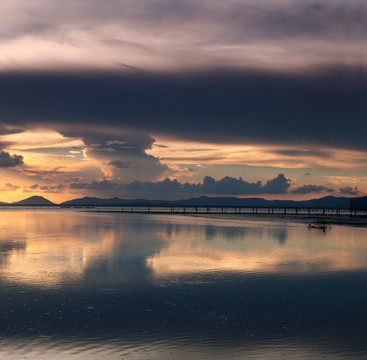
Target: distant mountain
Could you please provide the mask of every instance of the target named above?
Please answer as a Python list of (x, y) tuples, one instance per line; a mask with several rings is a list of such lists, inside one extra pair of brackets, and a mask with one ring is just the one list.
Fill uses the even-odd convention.
[(117, 197), (107, 199), (103, 199), (94, 197), (83, 197), (85, 198), (75, 199), (61, 203), (60, 206), (170, 206), (174, 202), (163, 200), (158, 200), (136, 199), (121, 199)]
[(200, 196), (202, 197), (170, 201), (166, 200), (129, 199), (121, 199), (117, 197), (108, 199), (104, 199), (93, 197), (85, 197), (64, 202), (59, 205), (64, 206), (202, 206), (207, 206), (212, 207), (216, 206), (235, 207), (284, 207), (313, 208), (358, 209), (367, 209), (367, 197), (354, 198), (327, 196), (322, 198), (303, 201), (285, 200), (266, 200), (262, 198), (248, 198), (226, 197), (214, 197)]
[(112, 206), (115, 205), (120, 205), (121, 201), (121, 199), (114, 197), (116, 198), (106, 199), (102, 199), (94, 197), (83, 197), (85, 198), (75, 199), (61, 203), (60, 205), (63, 206), (104, 206), (108, 205)]
[(203, 197), (169, 201), (171, 200), (158, 200), (136, 199), (126, 199), (116, 198), (102, 199), (94, 197), (86, 197), (78, 199), (75, 199), (61, 203), (60, 206), (268, 206), (269, 201), (261, 198), (254, 198), (244, 199), (233, 197), (213, 197), (201, 196)]
[[(277, 207), (282, 208), (286, 207), (299, 208), (358, 209), (367, 209), (367, 196), (355, 198), (327, 196), (322, 198), (303, 201), (285, 200), (268, 200), (261, 198), (215, 197), (201, 196), (201, 197), (177, 200), (159, 200), (137, 199), (122, 199), (117, 197), (105, 199), (94, 197), (86, 197), (72, 200), (61, 203), (60, 206), (82, 207), (87, 206), (179, 206), (218, 207)], [(53, 206), (57, 205), (41, 196), (33, 196), (26, 199), (10, 204), (0, 202), (0, 205), (44, 206)]]
[(327, 196), (319, 199), (314, 199), (306, 201), (305, 203), (307, 207), (313, 207), (334, 208), (350, 208), (351, 206), (351, 198), (343, 197), (342, 197)]
[(351, 205), (350, 205), (352, 209), (367, 209), (367, 196), (364, 197), (352, 198), (350, 200)]
[(52, 202), (41, 196), (33, 196), (26, 199), (16, 202), (12, 203), (12, 205), (35, 206), (52, 206), (57, 205)]
[(293, 207), (297, 206), (294, 201), (282, 200), (278, 200), (272, 201), (261, 198), (248, 198), (226, 197), (212, 197), (202, 196), (202, 197), (183, 200), (173, 201), (172, 203), (183, 206), (226, 206), (230, 207), (232, 206), (255, 207), (272, 207), (276, 206), (283, 207)]

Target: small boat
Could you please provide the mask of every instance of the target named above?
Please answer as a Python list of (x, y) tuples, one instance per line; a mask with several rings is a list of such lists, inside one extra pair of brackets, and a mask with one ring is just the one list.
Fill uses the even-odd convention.
[(323, 221), (319, 221), (321, 222), (313, 223), (308, 223), (307, 226), (309, 228), (315, 228), (324, 230), (333, 228), (331, 227), (330, 223)]

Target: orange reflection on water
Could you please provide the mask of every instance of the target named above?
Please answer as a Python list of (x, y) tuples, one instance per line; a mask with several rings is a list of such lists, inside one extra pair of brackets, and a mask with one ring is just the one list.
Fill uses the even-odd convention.
[(95, 257), (108, 257), (113, 250), (114, 234), (112, 230), (102, 227), (97, 230), (93, 227), (89, 216), (68, 211), (59, 212), (51, 211), (2, 211), (0, 223), (2, 230), (0, 246), (6, 244), (7, 251), (0, 269), (3, 278), (13, 281), (38, 286), (56, 286), (66, 282), (76, 281), (82, 276), (85, 269)]
[(45, 287), (53, 287), (85, 281), (102, 284), (109, 282), (135, 281), (140, 278), (151, 282), (151, 274), (156, 279), (173, 275), (200, 274), (214, 272), (243, 272), (275, 274), (295, 273), (311, 274), (321, 272), (350, 271), (367, 269), (367, 235), (365, 229), (352, 227), (338, 226), (327, 232), (307, 228), (305, 224), (268, 221), (255, 221), (190, 217), (186, 216), (173, 216), (91, 213), (65, 210), (31, 211), (2, 211), (0, 219), (0, 273), (3, 280)]
[(353, 271), (367, 268), (367, 235), (364, 229), (351, 227), (337, 226), (330, 231), (324, 232), (317, 229), (307, 229), (304, 224), (293, 224), (270, 222), (249, 222), (220, 220), (216, 219), (216, 228), (212, 225), (206, 226), (181, 228), (181, 232), (174, 231), (174, 242), (171, 235), (164, 234), (168, 245), (158, 253), (147, 259), (147, 266), (151, 268), (157, 278), (176, 274), (205, 273), (216, 271), (250, 272), (261, 273), (310, 273), (336, 271)]

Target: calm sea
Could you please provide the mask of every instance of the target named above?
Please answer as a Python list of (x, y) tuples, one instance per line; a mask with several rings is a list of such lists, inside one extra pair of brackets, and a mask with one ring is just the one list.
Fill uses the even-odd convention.
[(127, 360), (160, 359), (367, 359), (367, 228), (335, 226), (330, 230), (308, 229), (305, 224), (274, 221), (250, 221), (176, 215), (112, 214), (64, 210), (0, 210), (0, 359), (75, 360), (123, 359)]

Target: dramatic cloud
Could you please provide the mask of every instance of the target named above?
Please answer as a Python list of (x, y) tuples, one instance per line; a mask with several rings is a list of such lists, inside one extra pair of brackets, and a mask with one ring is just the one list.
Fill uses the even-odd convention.
[(220, 180), (216, 180), (212, 177), (206, 176), (201, 183), (182, 183), (175, 179), (173, 180), (167, 178), (161, 181), (154, 182), (150, 181), (146, 182), (136, 181), (126, 184), (116, 183), (106, 180), (94, 181), (90, 183), (74, 183), (70, 184), (70, 188), (76, 190), (84, 189), (93, 190), (118, 190), (121, 192), (148, 193), (155, 195), (174, 194), (180, 195), (195, 194), (239, 195), (262, 194), (285, 194), (290, 185), (290, 180), (286, 178), (283, 174), (279, 174), (276, 178), (270, 180), (263, 186), (261, 181), (251, 183), (246, 181), (241, 178), (235, 178), (227, 176)]
[(287, 190), (290, 186), (290, 180), (286, 178), (283, 174), (279, 174), (276, 178), (269, 180), (262, 188), (263, 193), (272, 194), (279, 194), (286, 193)]
[(292, 191), (293, 194), (302, 194), (319, 193), (324, 191), (330, 193), (335, 191), (334, 189), (319, 185), (304, 185), (302, 186), (297, 188)]
[(125, 185), (124, 189), (131, 191), (147, 193), (147, 192), (160, 193), (169, 193), (206, 194), (229, 195), (271, 194), (284, 194), (290, 186), (290, 182), (283, 174), (279, 174), (276, 178), (270, 180), (263, 186), (261, 181), (253, 183), (247, 182), (241, 178), (237, 179), (232, 177), (227, 176), (218, 181), (211, 177), (207, 176), (204, 179), (202, 183), (195, 184), (185, 183), (180, 183), (179, 181), (167, 179), (157, 182), (144, 182), (136, 181), (130, 184)]
[(19, 155), (11, 155), (7, 152), (1, 151), (0, 154), (0, 168), (5, 168), (16, 167), (24, 164), (23, 160), (23, 156)]
[[(361, 191), (365, 192), (367, 142), (364, 137), (367, 132), (367, 49), (365, 45), (367, 26), (367, 6), (365, 1), (289, 0), (225, 0), (180, 1), (160, 0), (111, 0), (104, 2), (93, 0), (51, 2), (47, 0), (2, 0), (0, 4), (0, 151), (0, 167), (4, 169), (4, 183), (13, 181), (14, 167), (21, 166), (16, 175), (27, 191), (87, 193), (104, 190), (116, 196), (121, 191), (163, 191), (209, 194), (291, 194), (290, 181), (282, 175), (265, 183), (245, 181), (238, 176), (246, 173), (251, 179), (271, 177), (278, 173), (287, 173), (299, 186), (292, 194), (305, 195), (340, 189), (341, 194), (356, 194), (359, 190), (347, 187), (340, 177), (353, 172)], [(53, 188), (55, 183), (72, 184), (65, 189)], [(338, 179), (329, 186), (325, 180), (328, 175)], [(312, 174), (304, 187), (304, 173)], [(247, 172), (235, 166), (247, 166)], [(157, 181), (164, 178), (178, 178), (174, 180)], [(37, 189), (29, 186), (38, 183)]]
[[(197, 73), (169, 74), (74, 73), (23, 74), (17, 73), (1, 74), (0, 104), (2, 111), (2, 122), (22, 126), (40, 125), (60, 131), (66, 136), (83, 136), (87, 144), (94, 144), (94, 138), (88, 141), (89, 128), (103, 125), (104, 141), (112, 140), (118, 129), (127, 129), (146, 134), (158, 134), (199, 141), (215, 143), (285, 144), (311, 146), (326, 146), (367, 150), (364, 134), (367, 132), (367, 123), (364, 119), (367, 108), (367, 79), (362, 69), (339, 68), (313, 72), (288, 74), (249, 71), (213, 71)], [(141, 149), (152, 145), (141, 137), (133, 146), (142, 141)], [(105, 144), (105, 149), (123, 144)], [(316, 151), (305, 151), (304, 156), (313, 155)], [(78, 132), (70, 129), (78, 126)], [(116, 140), (127, 141), (123, 138)]]
[(85, 146), (84, 149), (88, 159), (92, 159), (97, 161), (104, 176), (110, 180), (119, 180), (123, 179), (126, 183), (137, 179), (142, 180), (154, 179), (160, 176), (168, 169), (166, 165), (162, 164), (158, 158), (147, 154), (147, 150), (151, 149), (155, 140), (144, 131), (126, 130), (123, 125), (119, 128), (110, 129), (106, 123), (106, 127), (91, 123), (87, 128), (76, 126), (65, 122), (61, 125), (57, 125), (58, 130), (66, 136), (74, 138), (81, 138)]
[[(174, 195), (179, 197), (204, 195), (249, 195), (286, 194), (290, 193), (299, 195), (318, 194), (323, 192), (332, 193), (336, 191), (332, 188), (321, 185), (304, 185), (294, 189), (290, 189), (291, 183), (290, 179), (286, 178), (284, 174), (278, 174), (278, 176), (269, 180), (264, 184), (260, 181), (254, 182), (249, 182), (242, 179), (226, 176), (219, 180), (215, 180), (213, 177), (205, 176), (202, 182), (196, 183), (181, 182), (176, 179), (172, 180), (168, 178), (157, 182), (149, 181), (134, 181), (130, 183), (119, 183), (106, 180), (95, 180), (89, 183), (83, 182), (79, 182), (70, 184), (70, 189), (75, 190), (115, 191), (116, 196), (142, 196), (166, 198), (170, 198)], [(357, 187), (352, 188), (347, 186), (339, 189), (341, 194), (346, 195), (360, 195), (361, 193)]]

